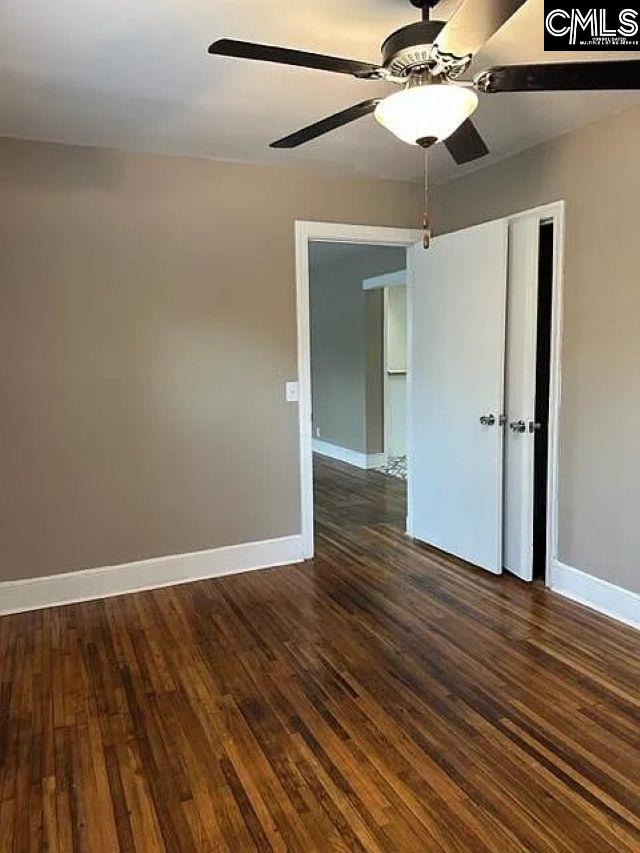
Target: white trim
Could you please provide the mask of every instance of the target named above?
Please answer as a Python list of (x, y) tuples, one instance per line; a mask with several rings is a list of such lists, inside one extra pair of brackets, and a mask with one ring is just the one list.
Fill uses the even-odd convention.
[(362, 283), (363, 289), (367, 290), (384, 288), (398, 286), (406, 286), (407, 272), (406, 267), (400, 270), (364, 279)]
[(564, 282), (565, 212), (565, 204), (562, 199), (552, 204), (535, 210), (541, 222), (552, 218), (554, 226), (554, 263), (552, 287), (550, 375), (549, 397), (547, 467), (547, 508), (546, 531), (547, 537), (545, 583), (549, 587), (551, 583), (551, 567), (558, 559), (559, 474), (560, 456), (559, 425), (561, 402), (561, 386), (562, 374), (561, 369), (563, 338), (564, 300), (563, 290)]
[(295, 221), (296, 296), (297, 324), (297, 365), (299, 388), (299, 427), (301, 526), (304, 558), (312, 558), (314, 551), (313, 488), (311, 396), (310, 318), (309, 295), (309, 253), (308, 248), (310, 228), (307, 223)]
[(313, 525), (312, 433), (311, 412), (310, 320), (309, 313), (309, 266), (308, 245), (311, 240), (319, 242), (347, 242), (356, 244), (410, 246), (420, 238), (420, 232), (413, 229), (306, 221), (295, 221), (295, 231), (297, 342), (298, 377), (300, 389), (299, 420), (301, 526), (304, 558), (311, 558), (314, 552)]
[(346, 448), (315, 438), (312, 438), (312, 449), (314, 453), (340, 461), (364, 469), (377, 468), (385, 464), (386, 458), (384, 453), (366, 453)]
[(309, 240), (316, 242), (345, 242), (360, 245), (409, 245), (417, 241), (420, 237), (421, 231), (413, 229), (384, 226), (377, 226), (297, 220), (296, 224)]
[(640, 594), (630, 591), (558, 561), (554, 559), (550, 568), (549, 586), (553, 591), (635, 628), (640, 630)]
[(202, 551), (152, 558), (118, 565), (73, 571), (50, 576), (4, 582), (0, 583), (0, 614), (7, 614), (96, 599), (254, 570), (300, 562), (303, 558), (303, 541), (301, 535), (292, 535), (279, 538), (216, 548)]

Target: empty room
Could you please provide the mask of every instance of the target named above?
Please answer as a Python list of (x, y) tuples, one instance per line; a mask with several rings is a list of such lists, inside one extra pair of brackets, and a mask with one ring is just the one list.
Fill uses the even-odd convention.
[(637, 258), (640, 122), (640, 9), (623, 4), (580, 8), (545, 0), (281, 0), (58, 3), (6, 1), (2, 14), (0, 91), (0, 851), (195, 853), (202, 851), (557, 851), (634, 853), (640, 849), (640, 288)]

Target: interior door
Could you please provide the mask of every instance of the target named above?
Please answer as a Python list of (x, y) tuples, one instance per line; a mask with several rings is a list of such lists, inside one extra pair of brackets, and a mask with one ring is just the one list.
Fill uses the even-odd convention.
[(411, 385), (409, 471), (409, 531), (414, 537), (498, 574), (502, 571), (503, 429), (500, 422), (503, 409), (506, 283), (507, 277), (507, 221), (498, 220), (435, 238), (426, 252), (419, 243), (409, 250)]
[(538, 275), (538, 244), (539, 222), (537, 217), (523, 217), (509, 223), (509, 281), (507, 303), (506, 363), (505, 374), (505, 411), (508, 427), (505, 431), (504, 464), (504, 568), (526, 581), (532, 580), (533, 564), (534, 437), (530, 430), (535, 421), (536, 348)]

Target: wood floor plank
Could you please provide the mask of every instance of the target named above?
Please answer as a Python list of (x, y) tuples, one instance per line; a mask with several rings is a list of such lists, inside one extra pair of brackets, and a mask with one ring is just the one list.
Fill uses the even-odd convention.
[(539, 587), (488, 574), (410, 540), (402, 533), (407, 501), (403, 481), (328, 460), (315, 460), (316, 558), (304, 564), (0, 618), (0, 851), (175, 853), (209, 851), (509, 851), (640, 851), (640, 634)]

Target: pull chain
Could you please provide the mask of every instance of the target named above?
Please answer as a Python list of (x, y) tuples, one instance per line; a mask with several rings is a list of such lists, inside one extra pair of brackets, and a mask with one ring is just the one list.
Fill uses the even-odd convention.
[(423, 225), (423, 247), (425, 250), (429, 248), (431, 237), (431, 232), (429, 206), (429, 156), (428, 149), (424, 148), (424, 202)]

